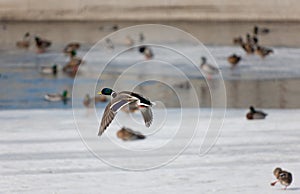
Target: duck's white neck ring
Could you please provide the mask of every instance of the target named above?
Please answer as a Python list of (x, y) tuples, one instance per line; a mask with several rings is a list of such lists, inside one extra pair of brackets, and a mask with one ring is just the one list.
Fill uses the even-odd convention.
[(117, 95), (117, 93), (113, 91), (111, 94), (111, 95), (114, 99)]

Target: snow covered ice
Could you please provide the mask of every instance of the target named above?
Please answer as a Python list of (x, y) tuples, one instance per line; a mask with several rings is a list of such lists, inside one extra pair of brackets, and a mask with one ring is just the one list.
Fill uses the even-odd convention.
[[(207, 154), (199, 156), (199, 151), (203, 134), (203, 129), (209, 120), (209, 109), (203, 109), (199, 124), (200, 129), (187, 149), (174, 160), (166, 165), (156, 169), (145, 171), (127, 171), (109, 166), (98, 159), (88, 150), (82, 141), (74, 123), (72, 110), (8, 110), (0, 112), (1, 127), (0, 136), (0, 167), (1, 171), (0, 188), (0, 193), (149, 193), (250, 193), (283, 193), (282, 188), (279, 184), (272, 188), (270, 184), (275, 178), (272, 173), (273, 169), (278, 166), (288, 170), (294, 174), (294, 181), (285, 193), (300, 193), (299, 181), (300, 163), (299, 124), (300, 110), (290, 110), (268, 109), (264, 110), (269, 114), (267, 119), (259, 121), (249, 121), (245, 119), (246, 110), (234, 109), (228, 109), (226, 115), (222, 129), (217, 142)], [(157, 134), (145, 140), (152, 144), (160, 143), (172, 131), (164, 130), (165, 133)], [(141, 163), (156, 160), (162, 155), (170, 154), (166, 152), (155, 155), (141, 157), (133, 159), (137, 165)], [(105, 147), (104, 150), (111, 153), (111, 156), (118, 160), (119, 155), (124, 156), (120, 147), (115, 148)], [(177, 117), (179, 109), (173, 109), (168, 117), (171, 121)], [(117, 124), (115, 121), (106, 132), (113, 135)], [(137, 147), (144, 141), (126, 142)], [(90, 116), (81, 109), (83, 117), (89, 120)], [(98, 143), (106, 145), (105, 140), (97, 137)], [(116, 143), (125, 144), (112, 135)], [(191, 114), (197, 113), (198, 109), (191, 109)], [(95, 135), (97, 134), (97, 127), (94, 127)]]

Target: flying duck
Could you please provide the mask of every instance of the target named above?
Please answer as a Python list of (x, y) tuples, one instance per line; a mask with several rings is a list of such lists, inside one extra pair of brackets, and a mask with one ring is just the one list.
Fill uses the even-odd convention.
[(250, 111), (250, 112), (247, 113), (246, 118), (249, 120), (263, 119), (268, 115), (262, 111), (254, 110), (256, 109), (252, 106), (249, 107)]
[(117, 132), (117, 136), (118, 138), (124, 140), (122, 141), (126, 141), (139, 140), (147, 138), (142, 134), (139, 132), (133, 130), (129, 128), (123, 127)]
[(277, 167), (277, 168), (274, 169), (273, 173), (277, 180), (271, 183), (271, 186), (275, 186), (276, 183), (279, 182), (286, 187), (284, 189), (285, 191), (290, 184), (291, 184), (293, 179), (292, 178), (292, 174), (290, 172), (282, 170), (282, 169)]
[(106, 95), (110, 95), (113, 99), (107, 105), (103, 114), (98, 135), (100, 137), (105, 130), (110, 124), (119, 110), (129, 103), (135, 103), (139, 108), (142, 114), (146, 127), (150, 127), (151, 124), (153, 119), (153, 115), (151, 109), (151, 108), (154, 104), (153, 102), (137, 93), (127, 91), (123, 91), (118, 93), (109, 88), (103, 88), (98, 94)]

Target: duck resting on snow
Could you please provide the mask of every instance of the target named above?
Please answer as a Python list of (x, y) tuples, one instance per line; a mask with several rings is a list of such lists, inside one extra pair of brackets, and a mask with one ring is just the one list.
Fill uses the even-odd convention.
[(123, 140), (124, 141), (129, 141), (145, 139), (146, 137), (142, 134), (139, 132), (138, 132), (126, 127), (122, 127), (117, 133), (117, 136), (118, 138)]
[(262, 111), (256, 110), (255, 109), (253, 106), (250, 106), (250, 111), (247, 113), (246, 118), (249, 120), (263, 119), (268, 115)]

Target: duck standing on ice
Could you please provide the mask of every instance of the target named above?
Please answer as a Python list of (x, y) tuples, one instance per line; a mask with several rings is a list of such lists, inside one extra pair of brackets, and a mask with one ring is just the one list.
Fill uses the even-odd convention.
[(206, 57), (201, 57), (201, 62), (202, 60), (200, 67), (200, 68), (208, 77), (208, 79), (211, 79), (211, 75), (212, 76), (219, 73), (219, 69), (216, 67), (208, 63), (207, 64), (207, 60)]
[(272, 185), (270, 186), (275, 186), (276, 183), (279, 182), (286, 187), (284, 189), (285, 191), (287, 187), (291, 184), (293, 179), (292, 178), (292, 174), (290, 172), (282, 170), (282, 169), (277, 167), (278, 168), (275, 168), (273, 172), (274, 176), (278, 179), (270, 184)]

